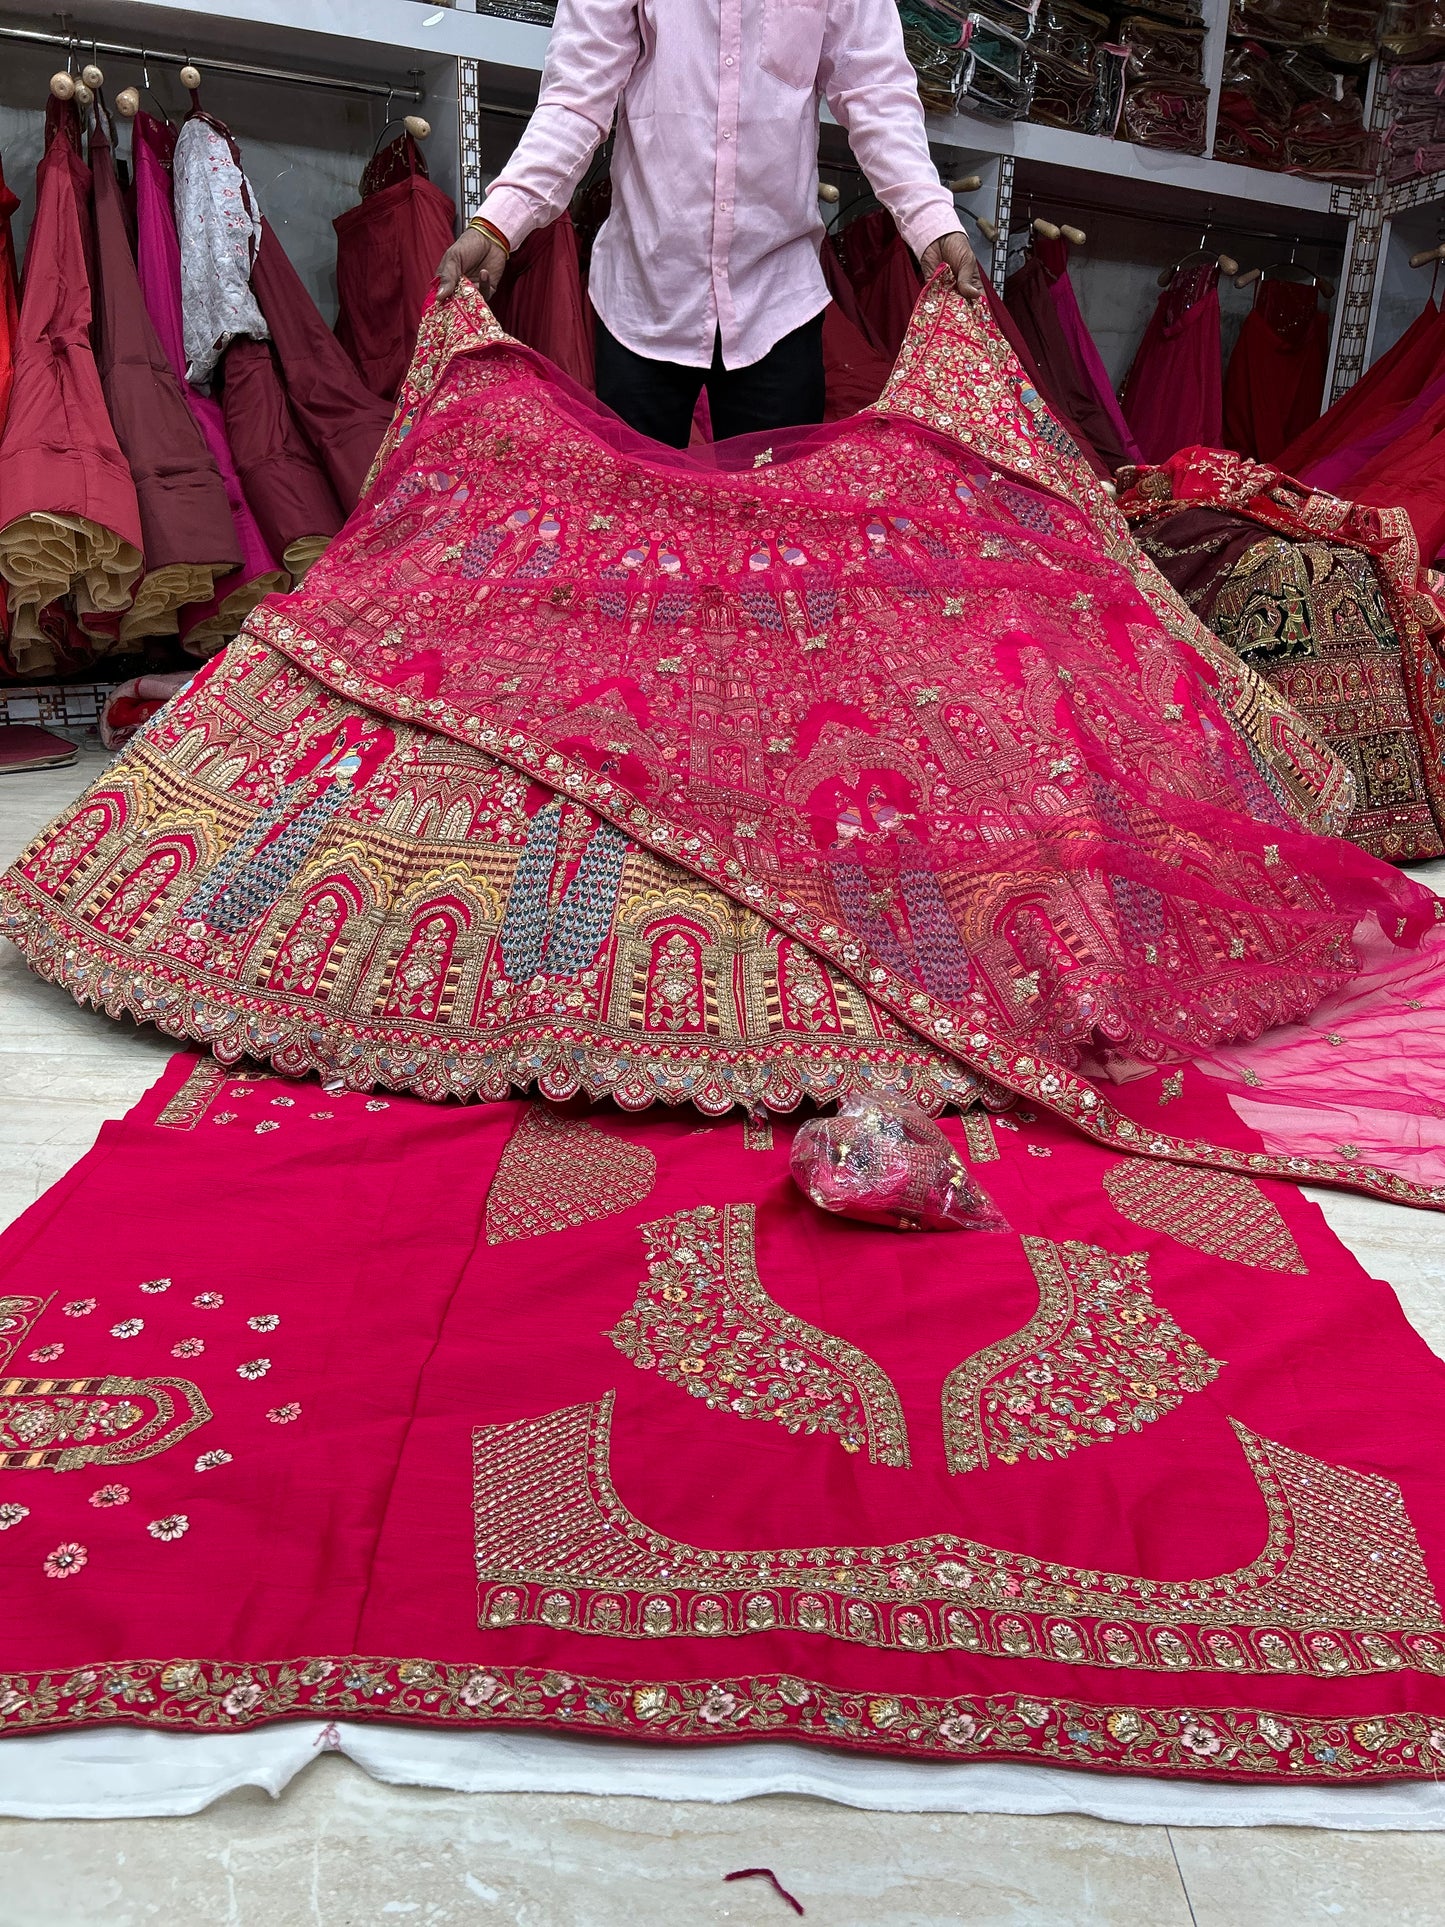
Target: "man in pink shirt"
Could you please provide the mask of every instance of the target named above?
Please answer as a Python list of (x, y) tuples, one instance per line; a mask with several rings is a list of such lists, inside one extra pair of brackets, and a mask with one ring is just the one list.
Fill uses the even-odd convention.
[(825, 98), (879, 197), (927, 274), (945, 261), (965, 296), (981, 293), (977, 264), (929, 153), (919, 95), (893, 0), (559, 0), (536, 112), (481, 210), (440, 264), (443, 300), (469, 275), (491, 293), (512, 249), (563, 211), (616, 116), (611, 212), (593, 248), (588, 290), (598, 316), (597, 395), (636, 429), (674, 446), (685, 446), (698, 394), (706, 386), (715, 435), (721, 437), (819, 421), (823, 413), (822, 314), (829, 298), (818, 259), (823, 230), (817, 203), (818, 101)]

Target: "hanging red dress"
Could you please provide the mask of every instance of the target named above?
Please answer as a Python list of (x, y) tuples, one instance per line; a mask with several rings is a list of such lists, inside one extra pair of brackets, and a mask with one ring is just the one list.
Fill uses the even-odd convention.
[(1066, 337), (1052, 293), (1052, 284), (1057, 277), (1036, 251), (1031, 251), (1005, 284), (1003, 300), (1030, 349), (1035, 364), (1111, 473), (1133, 460), (1094, 388), (1082, 371)]
[(1244, 321), (1230, 360), (1224, 386), (1224, 445), (1261, 461), (1274, 462), (1289, 443), (1319, 418), (1329, 347), (1329, 322), (1319, 303), (1315, 285), (1266, 280), (1258, 283), (1254, 305)]
[(1217, 290), (1218, 268), (1214, 263), (1203, 263), (1177, 272), (1159, 299), (1134, 358), (1122, 399), (1123, 412), (1146, 461), (1161, 462), (1186, 445), (1219, 446), (1222, 434), (1222, 381), (1220, 313)]
[(1417, 395), (1441, 365), (1445, 350), (1445, 318), (1432, 297), (1404, 333), (1337, 402), (1286, 446), (1277, 458), (1279, 467), (1287, 473), (1301, 477), (1317, 463), (1392, 418)]
[(504, 327), (517, 339), (531, 346), (587, 390), (595, 391), (595, 324), (592, 310), (582, 285), (576, 233), (569, 214), (565, 209), (555, 222), (534, 231), (511, 258), (496, 297), (495, 310)]
[(298, 581), (342, 526), (345, 516), (329, 480), (293, 415), (272, 344), (240, 336), (231, 342), (220, 365), (225, 430), (247, 500), (251, 505), (266, 543)]
[(374, 156), (362, 178), (360, 204), (335, 219), (339, 313), (335, 334), (356, 365), (367, 388), (387, 400), (393, 399), (407, 368), (422, 313), (441, 257), (454, 237), (456, 214), (454, 202), (427, 177), (426, 161), (409, 132)]
[(1016, 357), (1033, 388), (1049, 412), (1073, 443), (1082, 458), (1098, 477), (1108, 481), (1112, 472), (1091, 444), (1037, 364), (1018, 324), (986, 273), (981, 270), (984, 302), (994, 323)]
[(21, 302), (10, 407), (0, 446), (0, 572), (8, 586), (11, 662), (19, 673), (45, 673), (57, 661), (53, 626), (41, 618), (50, 605), (73, 593), (79, 622), (102, 643), (112, 641), (141, 569), (141, 525), (135, 487), (111, 426), (91, 344), (92, 302), (86, 244), (88, 172), (78, 154), (79, 121), (72, 103), (51, 102), (47, 109), (47, 145), (37, 173), (36, 213), (28, 246), (36, 269), (26, 276)]
[(1375, 506), (1404, 508), (1414, 527), (1422, 556), (1428, 563), (1445, 553), (1445, 375), (1419, 400), (1429, 405), (1412, 404), (1413, 422), (1352, 477), (1350, 499)]
[(136, 487), (146, 570), (120, 628), (121, 641), (177, 633), (179, 608), (209, 600), (217, 580), (240, 565), (241, 556), (224, 485), (146, 309), (125, 220), (110, 142), (102, 117), (97, 114), (89, 141), (99, 280), (96, 292), (96, 355), (111, 422)]
[(365, 386), (351, 358), (326, 323), (270, 225), (262, 217), (260, 245), (252, 267), (251, 287), (272, 336), (284, 381), (286, 396), (296, 421), (318, 457), (345, 514), (355, 506), (391, 416), (391, 406)]
[(1053, 277), (1049, 290), (1061, 327), (1082, 377), (1089, 384), (1127, 459), (1134, 463), (1141, 458), (1116, 396), (1112, 381), (1080, 309), (1068, 271), (1069, 243), (1040, 236), (1035, 239), (1035, 252)]
[(11, 219), (20, 206), (20, 200), (7, 185), (0, 166), (0, 433), (3, 433), (12, 382), (19, 313), (19, 284), (17, 260), (11, 228)]
[(873, 340), (851, 286), (832, 248), (825, 243), (820, 259), (832, 299), (823, 316), (823, 351), (825, 371), (825, 420), (839, 420), (875, 403), (893, 365)]
[(180, 255), (173, 205), (170, 165), (176, 134), (170, 124), (142, 114), (135, 119), (134, 164), (137, 206), (137, 270), (147, 310), (188, 407), (203, 436), (221, 477), (242, 559), (239, 567), (219, 580), (209, 601), (181, 609), (180, 638), (190, 652), (203, 656), (231, 639), (250, 610), (268, 593), (287, 587), (286, 576), (267, 544), (245, 497), (226, 434), (220, 400), (186, 381)]
[(875, 340), (890, 360), (898, 354), (921, 287), (919, 273), (888, 211), (880, 208), (851, 221), (827, 244), (835, 248)]

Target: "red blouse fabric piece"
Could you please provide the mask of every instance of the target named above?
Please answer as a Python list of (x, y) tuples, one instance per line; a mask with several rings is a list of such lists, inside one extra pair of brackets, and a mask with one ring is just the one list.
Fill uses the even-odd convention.
[(1159, 462), (1190, 445), (1219, 446), (1222, 434), (1222, 379), (1218, 268), (1211, 263), (1181, 271), (1160, 296), (1131, 367), (1122, 398), (1122, 409), (1146, 462)]
[(419, 323), (442, 256), (455, 234), (456, 209), (451, 199), (427, 177), (425, 163), (411, 134), (405, 134), (378, 166), (368, 167), (361, 204), (334, 219), (337, 242), (338, 338), (354, 361), (367, 388), (387, 400), (393, 399), (408, 366)]
[(1415, 398), (1445, 363), (1445, 317), (1432, 298), (1393, 346), (1312, 425), (1294, 438), (1278, 455), (1278, 465), (1288, 473), (1310, 480), (1316, 464), (1392, 419), (1401, 409)]
[(241, 554), (224, 485), (146, 308), (127, 232), (109, 139), (99, 116), (91, 131), (90, 154), (99, 272), (96, 336), (98, 362), (111, 421), (137, 490), (146, 567), (151, 573), (178, 563), (225, 573), (240, 565)]
[(317, 456), (345, 513), (353, 510), (391, 416), (390, 405), (365, 386), (350, 356), (328, 327), (270, 225), (262, 218), (262, 239), (252, 268), (251, 287), (269, 328), (284, 380), (286, 396), (296, 421)]
[(1283, 449), (1319, 418), (1329, 346), (1329, 323), (1314, 286), (1262, 280), (1233, 350), (1224, 384), (1224, 443), (1238, 452), (1265, 462), (1276, 462)]
[(580, 275), (577, 239), (569, 212), (564, 211), (553, 223), (533, 231), (509, 261), (496, 298), (496, 313), (508, 332), (543, 355), (587, 391), (595, 391), (595, 318)]

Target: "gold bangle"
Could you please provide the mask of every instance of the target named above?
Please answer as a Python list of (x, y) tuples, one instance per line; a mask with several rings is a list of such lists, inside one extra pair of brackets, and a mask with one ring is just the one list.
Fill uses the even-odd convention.
[(467, 224), (469, 229), (479, 232), (499, 245), (505, 254), (510, 256), (511, 248), (509, 241), (492, 223), (480, 215), (474, 215)]

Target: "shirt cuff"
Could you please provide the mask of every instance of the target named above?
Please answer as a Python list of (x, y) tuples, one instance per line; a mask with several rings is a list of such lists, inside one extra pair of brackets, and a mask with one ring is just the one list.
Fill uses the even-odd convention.
[(919, 208), (912, 210), (906, 222), (900, 224), (900, 232), (905, 243), (915, 257), (921, 258), (928, 246), (945, 235), (962, 232), (962, 223), (953, 202), (952, 197), (941, 191), (927, 196)]
[(528, 197), (519, 191), (505, 186), (490, 189), (477, 213), (504, 234), (513, 254), (538, 224), (535, 207)]

